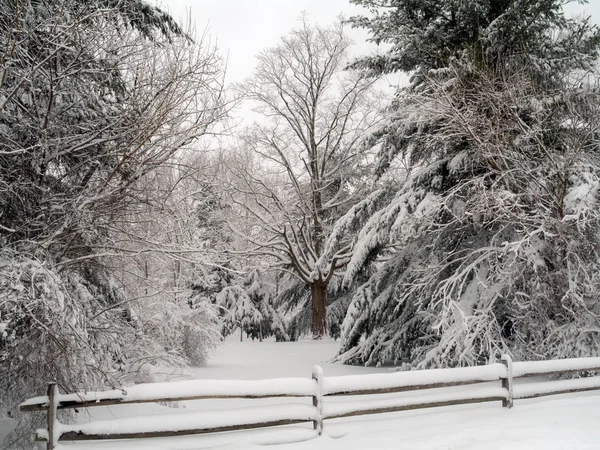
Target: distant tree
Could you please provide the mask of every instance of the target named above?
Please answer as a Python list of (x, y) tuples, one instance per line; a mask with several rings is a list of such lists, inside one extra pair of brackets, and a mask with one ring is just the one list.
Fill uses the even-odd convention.
[(273, 305), (273, 285), (266, 280), (266, 274), (256, 269), (252, 269), (235, 285), (228, 286), (217, 295), (216, 301), (221, 311), (223, 326), (223, 332), (225, 336), (231, 333), (235, 328), (240, 327), (241, 337), (244, 331), (251, 339), (258, 339), (262, 342), (264, 338), (274, 335), (287, 340), (287, 334), (279, 314)]
[[(563, 1), (454, 1), (356, 0), (371, 11), (370, 17), (354, 17), (352, 23), (368, 28), (374, 41), (391, 45), (383, 55), (361, 59), (355, 65), (376, 74), (402, 70), (413, 72), (411, 84), (398, 92), (388, 111), (388, 121), (372, 137), (379, 147), (378, 173), (384, 176), (392, 163), (402, 157), (411, 170), (408, 180), (374, 194), (369, 204), (377, 206), (354, 241), (353, 256), (344, 277), (348, 284), (370, 264), (373, 274), (355, 293), (342, 328), (341, 361), (372, 364), (403, 359), (418, 367), (468, 365), (493, 360), (507, 350), (522, 359), (569, 357), (597, 354), (600, 348), (599, 250), (598, 177), (599, 78), (595, 68), (600, 42), (600, 32), (587, 21), (568, 20), (562, 11)], [(356, 217), (350, 214), (335, 225), (341, 234), (356, 225)]]
[[(195, 265), (188, 276), (188, 282), (193, 292), (190, 302), (192, 308), (198, 300), (208, 301), (214, 303), (218, 294), (226, 287), (235, 283), (235, 271), (230, 256), (222, 250), (228, 248), (232, 239), (232, 233), (228, 230), (226, 218), (229, 214), (230, 207), (227, 203), (225, 191), (217, 187), (215, 181), (209, 183), (203, 181), (194, 191), (194, 200), (191, 210), (187, 216), (187, 220), (192, 219), (195, 228), (193, 237), (190, 243), (200, 252), (200, 257), (206, 262)], [(219, 171), (221, 166), (217, 165), (212, 171)]]
[(254, 304), (252, 300), (244, 288), (238, 285), (225, 287), (216, 297), (217, 304), (222, 311), (223, 335), (226, 336), (232, 333), (238, 326), (240, 330), (240, 341), (243, 341), (243, 332), (248, 328), (252, 326), (259, 326), (263, 318), (258, 305)]
[(372, 80), (346, 70), (349, 41), (344, 35), (341, 24), (328, 28), (312, 26), (303, 20), (301, 27), (282, 38), (278, 45), (261, 53), (254, 76), (242, 87), (258, 116), (255, 124), (243, 132), (243, 144), (260, 156), (262, 168), (252, 173), (247, 169), (241, 174), (235, 201), (264, 233), (264, 239), (250, 237), (253, 247), (248, 253), (275, 258), (281, 267), (292, 272), (310, 289), (312, 306), (312, 335), (318, 339), (326, 334), (326, 318), (325, 313), (327, 288), (332, 279), (346, 264), (350, 255), (347, 239), (341, 239), (330, 245), (336, 248), (325, 257), (323, 252), (334, 221), (364, 195), (364, 172), (368, 162), (362, 143), (364, 135), (378, 119), (377, 110), (372, 104)]
[(214, 297), (225, 285), (230, 276), (226, 268), (222, 266), (222, 253), (216, 249), (222, 244), (222, 235), (217, 216), (223, 205), (216, 201), (212, 179), (214, 171), (219, 169), (212, 164), (212, 155), (195, 151), (177, 157), (176, 161), (165, 165), (146, 178), (140, 193), (146, 197), (144, 207), (136, 209), (134, 217), (128, 221), (126, 231), (115, 227), (111, 235), (111, 246), (128, 257), (117, 256), (110, 258), (111, 270), (118, 281), (129, 305), (150, 334), (155, 334), (163, 342), (170, 353), (185, 356), (194, 366), (202, 365), (221, 338), (218, 332), (217, 312), (214, 307)]

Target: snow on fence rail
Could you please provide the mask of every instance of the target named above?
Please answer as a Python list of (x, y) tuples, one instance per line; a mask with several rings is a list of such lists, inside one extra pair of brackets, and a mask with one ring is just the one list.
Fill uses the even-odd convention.
[[(513, 379), (530, 376), (600, 371), (600, 358), (585, 358), (513, 363), (510, 357), (505, 355), (501, 362), (484, 366), (449, 369), (440, 369), (353, 376), (324, 377), (321, 368), (316, 365), (311, 378), (289, 378), (245, 381), (239, 380), (197, 380), (168, 383), (150, 383), (117, 390), (69, 394), (60, 394), (55, 383), (49, 383), (47, 395), (30, 399), (20, 405), (21, 411), (47, 411), (48, 428), (37, 432), (37, 440), (47, 441), (47, 449), (53, 449), (58, 441), (142, 438), (187, 435), (239, 430), (311, 422), (318, 433), (322, 432), (324, 419), (454, 405), (494, 401), (501, 401), (504, 407), (513, 407), (513, 399), (530, 398), (563, 393), (600, 389), (600, 376), (529, 383), (513, 387)], [(101, 420), (85, 424), (65, 425), (56, 420), (56, 411), (60, 409), (151, 402), (179, 401), (222, 398), (268, 398), (272, 397), (312, 398), (312, 404), (293, 403), (240, 409), (235, 411), (206, 411), (114, 420)], [(476, 384), (486, 383), (468, 391), (444, 390), (404, 398), (400, 396), (379, 397), (369, 402), (356, 402), (334, 403), (325, 401), (325, 397), (385, 394)], [(501, 381), (500, 387), (489, 384), (495, 381)]]

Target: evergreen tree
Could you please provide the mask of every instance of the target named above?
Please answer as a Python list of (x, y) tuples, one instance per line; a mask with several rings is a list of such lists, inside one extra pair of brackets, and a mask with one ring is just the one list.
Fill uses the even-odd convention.
[[(372, 17), (354, 17), (353, 24), (368, 28), (376, 42), (392, 44), (385, 55), (361, 59), (355, 66), (377, 74), (399, 70), (412, 71), (411, 85), (399, 91), (388, 111), (388, 122), (372, 138), (380, 145), (378, 173), (389, 184), (363, 207), (376, 209), (355, 240), (353, 256), (345, 276), (348, 283), (379, 255), (373, 276), (356, 291), (342, 328), (342, 361), (377, 364), (387, 360), (407, 360), (417, 366), (467, 365), (493, 360), (506, 350), (523, 359), (567, 357), (596, 354), (600, 349), (598, 253), (600, 246), (597, 207), (600, 169), (597, 128), (599, 123), (598, 78), (594, 68), (600, 43), (599, 30), (588, 22), (565, 18), (560, 0), (456, 1), (356, 0), (371, 10)], [(393, 163), (403, 157), (410, 169), (408, 181), (394, 183)], [(338, 222), (340, 232), (355, 225), (355, 214)], [(395, 191), (391, 200), (384, 194)]]
[(217, 304), (222, 312), (222, 321), (223, 327), (222, 332), (223, 336), (229, 336), (236, 328), (240, 328), (240, 341), (243, 341), (243, 332), (254, 326), (259, 326), (263, 319), (262, 313), (260, 311), (260, 307), (253, 302), (251, 298), (243, 287), (238, 285), (233, 285), (225, 288), (217, 295), (216, 300)]
[(270, 320), (276, 318), (276, 313), (272, 307), (271, 303), (272, 295), (272, 286), (266, 282), (264, 275), (257, 269), (252, 269), (246, 276), (243, 283), (245, 291), (256, 310), (260, 312), (260, 319), (246, 327), (246, 334), (253, 339), (258, 339), (262, 342), (263, 338), (272, 335)]
[(245, 332), (251, 339), (258, 339), (262, 342), (263, 338), (275, 335), (281, 340), (289, 340), (280, 315), (273, 305), (273, 285), (267, 281), (266, 274), (257, 269), (252, 269), (240, 280), (238, 285), (230, 285), (223, 289), (216, 297), (216, 302), (221, 311), (224, 336), (230, 335), (235, 328), (240, 327), (240, 333)]

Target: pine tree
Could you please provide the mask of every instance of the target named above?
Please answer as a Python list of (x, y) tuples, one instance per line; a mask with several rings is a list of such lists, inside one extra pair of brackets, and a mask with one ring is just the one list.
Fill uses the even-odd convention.
[(253, 339), (258, 339), (262, 342), (264, 338), (274, 335), (280, 340), (290, 340), (280, 315), (273, 305), (273, 286), (267, 279), (266, 273), (256, 269), (252, 269), (235, 284), (233, 281), (216, 296), (216, 303), (221, 311), (222, 331), (224, 336), (231, 334), (235, 328), (240, 328), (241, 337), (244, 331), (247, 336)]
[[(411, 86), (399, 91), (388, 111), (388, 122), (372, 138), (380, 145), (378, 173), (396, 195), (368, 219), (355, 241), (353, 256), (346, 274), (347, 284), (379, 255), (374, 275), (356, 291), (342, 329), (342, 361), (377, 364), (386, 360), (406, 360), (416, 366), (468, 365), (493, 360), (507, 350), (519, 358), (549, 358), (596, 354), (600, 349), (598, 253), (600, 246), (597, 209), (599, 174), (597, 126), (599, 122), (598, 78), (594, 68), (600, 43), (600, 32), (588, 22), (565, 18), (561, 1), (460, 1), (356, 1), (371, 10), (372, 17), (353, 17), (354, 24), (368, 28), (376, 42), (392, 44), (385, 55), (361, 59), (355, 66), (377, 74), (399, 70), (412, 71)], [(407, 181), (395, 183), (390, 168), (402, 157), (411, 169)], [(343, 228), (352, 218), (346, 218), (337, 225)]]
[(222, 312), (223, 336), (230, 335), (236, 328), (240, 328), (240, 341), (243, 341), (243, 332), (254, 326), (259, 326), (263, 318), (260, 307), (254, 303), (246, 290), (242, 286), (236, 285), (226, 287), (216, 297), (217, 305)]

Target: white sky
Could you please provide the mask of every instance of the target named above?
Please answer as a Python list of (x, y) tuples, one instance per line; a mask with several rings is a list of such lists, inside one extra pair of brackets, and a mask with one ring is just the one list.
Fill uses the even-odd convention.
[[(227, 77), (229, 81), (241, 81), (252, 73), (255, 63), (255, 55), (264, 49), (276, 45), (278, 40), (296, 26), (301, 15), (305, 12), (309, 20), (324, 25), (332, 24), (341, 13), (346, 17), (363, 12), (361, 8), (350, 4), (348, 0), (159, 0), (158, 4), (169, 12), (177, 19), (185, 18), (187, 9), (191, 11), (191, 17), (195, 22), (198, 34), (207, 27), (212, 38), (216, 39), (219, 49), (228, 59)], [(363, 54), (371, 50), (365, 41), (368, 35), (364, 30), (353, 30), (348, 27), (348, 34), (356, 44), (353, 53)]]
[[(306, 12), (310, 20), (324, 25), (332, 23), (342, 13), (345, 17), (366, 12), (363, 8), (350, 4), (348, 0), (157, 0), (159, 5), (170, 12), (177, 19), (183, 19), (188, 9), (199, 33), (207, 27), (212, 38), (216, 40), (221, 51), (228, 59), (227, 79), (231, 82), (241, 81), (252, 73), (255, 63), (255, 55), (262, 50), (276, 44), (279, 38), (287, 33), (295, 26), (302, 13)], [(374, 51), (376, 47), (365, 44), (365, 40), (368, 35), (365, 30), (348, 29), (348, 33), (356, 43), (353, 53), (359, 55)], [(591, 0), (588, 5), (580, 6), (573, 4), (568, 7), (568, 13), (575, 14), (583, 11), (592, 16), (594, 21), (600, 24), (600, 0)]]

